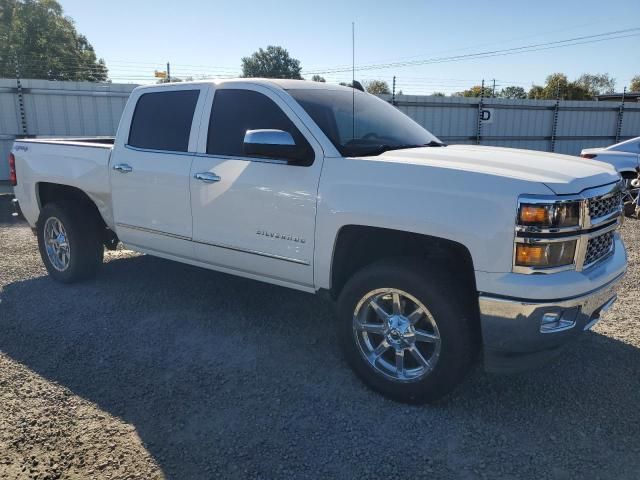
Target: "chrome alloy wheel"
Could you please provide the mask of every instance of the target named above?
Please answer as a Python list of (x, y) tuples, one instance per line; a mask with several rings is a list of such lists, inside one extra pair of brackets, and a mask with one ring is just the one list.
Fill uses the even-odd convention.
[(70, 248), (67, 237), (66, 231), (62, 222), (57, 217), (50, 217), (45, 221), (44, 232), (44, 242), (47, 256), (54, 268), (59, 271), (64, 271), (68, 268), (70, 260)]
[(420, 380), (431, 372), (437, 363), (440, 354), (441, 340), (437, 325), (429, 310), (413, 296), (401, 290), (389, 288), (382, 288), (367, 293), (356, 306), (353, 318), (353, 333), (361, 354), (376, 371), (393, 380), (401, 382), (410, 382)]

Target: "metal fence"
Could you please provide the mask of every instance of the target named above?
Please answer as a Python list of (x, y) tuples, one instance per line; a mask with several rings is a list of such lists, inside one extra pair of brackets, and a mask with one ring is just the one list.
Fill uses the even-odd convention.
[(8, 179), (8, 164), (6, 160), (14, 138), (39, 136), (111, 136), (115, 134), (122, 112), (130, 93), (137, 85), (82, 82), (60, 82), (41, 80), (21, 80), (18, 84), (15, 79), (0, 79), (0, 181)]
[[(418, 96), (401, 95), (394, 98), (389, 95), (380, 95), (384, 99), (393, 103), (401, 110), (447, 143), (481, 144), (548, 151), (576, 155), (583, 148), (609, 145), (625, 139), (640, 135), (640, 103), (576, 101), (530, 100)], [(14, 139), (23, 136), (110, 136), (115, 134), (126, 100), (136, 85), (81, 82), (59, 82), (40, 80), (23, 80), (19, 83), (14, 79), (0, 79), (0, 180), (8, 179), (8, 165), (6, 159)]]
[(605, 146), (640, 135), (640, 103), (579, 101), (530, 100), (487, 98), (442, 97), (422, 96), (396, 96), (394, 101), (390, 95), (382, 95), (384, 99), (395, 104), (399, 109), (447, 143), (479, 144), (538, 150), (575, 155), (583, 148)]

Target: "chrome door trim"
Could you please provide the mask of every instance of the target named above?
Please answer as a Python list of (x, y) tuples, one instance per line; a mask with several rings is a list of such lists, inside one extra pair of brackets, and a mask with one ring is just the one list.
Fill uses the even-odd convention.
[(226, 244), (215, 243), (196, 240), (192, 241), (195, 243), (240, 252), (285, 261), (292, 263), (308, 266), (311, 264), (307, 261), (293, 258), (269, 253), (256, 250), (242, 248), (233, 246)]
[(227, 244), (223, 244), (207, 242), (195, 240), (193, 238), (161, 231), (122, 223), (116, 223), (116, 226), (130, 229), (169, 237), (181, 240), (190, 241), (194, 243), (245, 253), (288, 262), (306, 266), (310, 266), (310, 262), (304, 260), (283, 256), (255, 250), (232, 246)]
[(289, 166), (297, 166), (291, 164), (286, 160), (244, 156), (237, 156), (223, 155), (202, 153), (198, 153), (194, 156), (202, 158), (209, 158), (223, 160), (237, 160), (256, 163), (263, 163), (280, 165)]
[(135, 147), (125, 143), (124, 148), (135, 151), (142, 152), (160, 154), (180, 155), (187, 156), (193, 156), (196, 155), (192, 152), (165, 150), (150, 149), (146, 148)]
[(169, 237), (178, 239), (183, 240), (191, 241), (192, 239), (191, 237), (174, 234), (144, 227), (136, 226), (128, 224), (122, 223), (116, 223), (116, 226), (126, 228), (143, 232), (156, 234)]

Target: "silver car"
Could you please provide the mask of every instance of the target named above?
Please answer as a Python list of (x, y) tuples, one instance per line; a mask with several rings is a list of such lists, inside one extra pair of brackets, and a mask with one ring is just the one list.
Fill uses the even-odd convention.
[(583, 149), (581, 152), (581, 157), (601, 161), (611, 164), (620, 174), (625, 181), (627, 191), (625, 193), (625, 213), (630, 214), (637, 212), (639, 204), (640, 182), (640, 136), (606, 147)]

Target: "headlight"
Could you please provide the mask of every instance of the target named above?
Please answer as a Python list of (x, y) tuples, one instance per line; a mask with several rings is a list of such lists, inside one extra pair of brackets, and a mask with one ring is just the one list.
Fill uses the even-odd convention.
[(580, 222), (580, 201), (565, 202), (544, 204), (530, 204), (524, 203), (520, 204), (518, 216), (518, 223), (523, 226), (530, 226), (542, 228), (561, 228), (578, 226)]
[(515, 265), (525, 267), (535, 267), (539, 268), (564, 266), (573, 264), (576, 247), (576, 240), (564, 241), (540, 244), (534, 244), (520, 243), (516, 245), (516, 252)]

